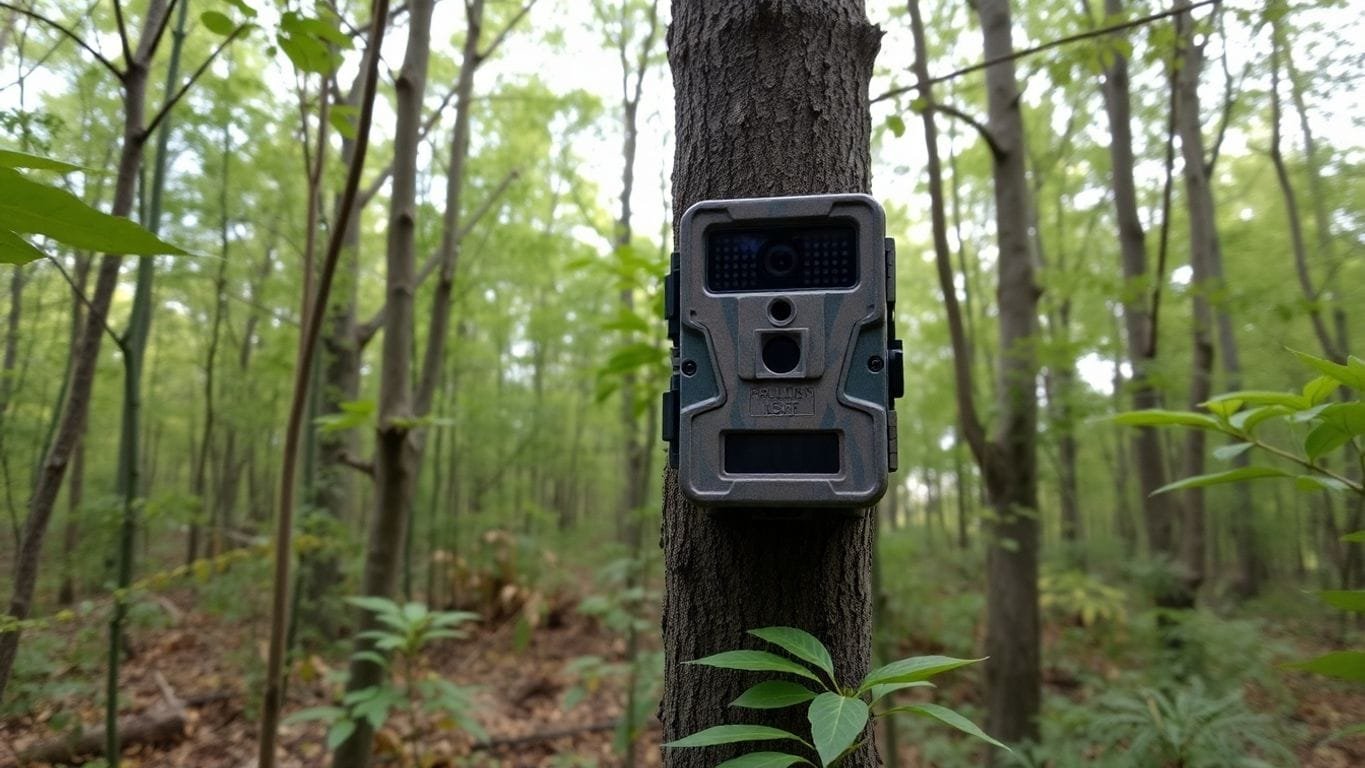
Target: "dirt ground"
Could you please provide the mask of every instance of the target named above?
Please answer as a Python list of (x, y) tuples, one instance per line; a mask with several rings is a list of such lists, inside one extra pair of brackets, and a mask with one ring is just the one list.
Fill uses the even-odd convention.
[[(564, 693), (577, 682), (565, 666), (574, 658), (590, 655), (619, 660), (626, 650), (622, 638), (569, 608), (549, 612), (545, 624), (527, 635), (510, 620), (481, 627), (469, 639), (442, 642), (427, 655), (431, 667), (458, 684), (476, 686), (475, 708), (486, 737), (478, 738), (441, 722), (423, 721), (420, 751), (423, 767), (490, 766), (563, 768), (620, 765), (612, 728), (621, 715), (623, 698), (619, 682), (606, 678), (573, 707), (564, 707)], [(192, 610), (188, 593), (172, 598), (181, 617), (170, 626), (133, 635), (133, 657), (123, 666), (122, 685), (125, 715), (164, 712), (167, 689), (187, 705), (184, 730), (152, 744), (128, 745), (121, 764), (149, 768), (250, 768), (255, 765), (258, 700), (240, 673), (252, 654), (264, 668), (263, 632)], [(1292, 715), (1312, 736), (1296, 750), (1302, 766), (1349, 768), (1365, 764), (1365, 738), (1328, 739), (1351, 724), (1365, 722), (1365, 693), (1292, 674), (1287, 683), (1297, 704)], [(92, 682), (82, 694), (40, 704), (28, 715), (0, 721), (0, 768), (18, 765), (17, 753), (54, 737), (53, 723), (62, 711), (92, 729), (102, 721), (101, 698)], [(288, 768), (323, 766), (329, 762), (323, 725), (309, 722), (281, 726), (279, 765)], [(285, 713), (331, 703), (336, 689), (325, 662), (314, 655), (295, 665)], [(398, 766), (411, 724), (397, 716), (378, 734), (376, 766)], [(659, 728), (651, 721), (639, 742), (637, 766), (660, 766)], [(912, 745), (902, 748), (902, 766), (928, 766)]]

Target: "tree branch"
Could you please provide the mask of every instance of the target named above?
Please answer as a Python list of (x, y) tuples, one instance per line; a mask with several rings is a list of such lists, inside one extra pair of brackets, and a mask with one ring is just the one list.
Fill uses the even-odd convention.
[[(494, 203), (498, 201), (514, 181), (519, 178), (519, 171), (515, 170), (509, 173), (470, 216), (468, 221), (462, 226), (456, 236), (457, 242), (462, 241), (468, 234), (492, 208)], [(362, 348), (370, 342), (384, 322), (386, 306), (381, 306), (367, 321), (357, 326), (355, 333), (355, 339), (358, 347)], [(434, 272), (441, 262), (441, 254), (439, 249), (430, 255), (419, 271), (415, 279), (414, 288), (418, 287)]]
[(1169, 252), (1169, 247), (1173, 185), (1174, 141), (1176, 129), (1178, 105), (1174, 70), (1169, 74), (1170, 92), (1164, 164), (1164, 183), (1162, 197), (1162, 212), (1157, 261), (1152, 290), (1144, 358), (1150, 360), (1156, 359), (1159, 337), (1159, 314)]
[[(71, 277), (59, 260), (49, 254), (45, 254), (48, 261), (52, 263), (80, 301), (90, 311), (95, 312), (90, 299), (86, 296), (84, 292)], [(107, 320), (102, 320), (100, 324), (116, 345), (122, 345), (122, 337), (107, 322)]]
[(341, 451), (336, 456), (339, 463), (356, 470), (368, 476), (373, 477), (375, 470), (373, 462), (368, 460), (361, 459), (353, 455), (348, 451)]
[(113, 8), (116, 21), (117, 31), (120, 42), (122, 53), (126, 63), (132, 64), (132, 53), (120, 0), (113, 0)]
[(476, 54), (476, 60), (480, 63), (490, 57), (503, 42), (511, 31), (527, 14), (536, 4), (539, 0), (528, 0), (509, 23), (498, 33), (485, 49)]
[[(365, 208), (380, 191), (392, 172), (392, 161), (390, 161), (376, 176), (366, 188), (359, 193), (357, 200), (357, 206), (361, 209)], [(443, 111), (455, 94), (455, 89), (451, 89), (443, 98), (439, 106), (434, 109), (421, 127), (419, 133), (419, 142), (424, 141), (439, 119)]]
[(143, 58), (144, 63), (148, 63), (152, 60), (159, 45), (164, 36), (164, 32), (177, 5), (180, 0), (170, 0), (166, 7), (166, 9), (159, 22), (155, 33), (153, 37), (149, 38), (150, 43)]
[(295, 482), (299, 443), (303, 429), (303, 418), (315, 352), (326, 306), (368, 149), (378, 77), (378, 49), (382, 44), (390, 0), (374, 0), (371, 26), (366, 47), (368, 60), (362, 62), (364, 83), (356, 129), (355, 148), (344, 184), (337, 222), (331, 230), (316, 294), (305, 302), (308, 309), (301, 331), (283, 452), (278, 503), (271, 610), (272, 619), (259, 731), (258, 765), (262, 768), (274, 768), (276, 764), (275, 748), (285, 681), (285, 630), (288, 624)]
[(0, 7), (18, 13), (48, 26), (76, 44), (87, 52), (101, 65), (120, 81), (124, 80), (124, 72), (118, 68), (90, 45), (82, 38), (69, 28), (35, 11), (0, 0)]
[(928, 108), (938, 112), (960, 120), (975, 129), (988, 146), (994, 157), (998, 159), (1004, 157), (1004, 151), (986, 126), (974, 118), (957, 108), (949, 105), (931, 102)]
[(1220, 2), (1222, 0), (1199, 0), (1185, 7), (1167, 10), (1129, 21), (1109, 26), (1096, 28), (1054, 40), (990, 59), (956, 70), (944, 75), (927, 79), (908, 86), (894, 88), (869, 100), (871, 104), (894, 98), (915, 90), (924, 85), (933, 85), (984, 69), (1001, 63), (1026, 57), (1064, 45), (1097, 37), (1133, 28)]
[(927, 105), (920, 111), (927, 151), (927, 168), (931, 206), (931, 226), (936, 270), (948, 323), (952, 350), (957, 415), (961, 432), (983, 472), (987, 469), (991, 453), (985, 431), (976, 408), (970, 349), (965, 335), (961, 311), (953, 278), (948, 240), (941, 165), (937, 147), (938, 136), (933, 114), (937, 109), (927, 71), (927, 44), (918, 0), (910, 0), (908, 4), (915, 47), (915, 71), (920, 95)]
[(148, 124), (143, 132), (143, 136), (150, 136), (155, 130), (159, 124), (185, 95), (209, 67), (222, 51), (237, 38), (250, 29), (253, 25), (245, 24), (238, 27), (226, 38), (219, 45), (181, 87), (165, 103)]

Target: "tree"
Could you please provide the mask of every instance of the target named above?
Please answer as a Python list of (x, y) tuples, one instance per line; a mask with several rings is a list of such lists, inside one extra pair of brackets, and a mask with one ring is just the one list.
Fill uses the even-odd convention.
[[(669, 39), (669, 59), (675, 83), (676, 133), (673, 208), (676, 218), (693, 203), (704, 199), (867, 191), (870, 177), (868, 86), (881, 32), (867, 21), (862, 0), (769, 0), (751, 3), (674, 1)], [(798, 626), (814, 634), (830, 648), (836, 667), (855, 680), (866, 674), (871, 654), (871, 561), (875, 516), (868, 511), (852, 517), (818, 516), (810, 520), (762, 521), (711, 514), (684, 502), (673, 469), (665, 473), (663, 527), (666, 584), (663, 611), (665, 685), (661, 714), (666, 741), (724, 722), (727, 705), (750, 681), (743, 675), (680, 664), (721, 650), (757, 646), (744, 630), (776, 624)], [(710, 766), (727, 751), (669, 750), (665, 762), (671, 766)], [(772, 709), (769, 724), (798, 730), (806, 725), (799, 712)], [(847, 766), (875, 765), (874, 749), (865, 747), (848, 757)]]
[[(1138, 210), (1137, 191), (1134, 179), (1134, 155), (1128, 58), (1115, 43), (1108, 47), (1110, 58), (1101, 84), (1110, 130), (1110, 175), (1123, 279), (1122, 300), (1127, 356), (1132, 371), (1129, 385), (1133, 406), (1138, 409), (1157, 408), (1160, 403), (1159, 394), (1149, 377), (1157, 355), (1157, 313), (1154, 303), (1159, 293), (1152, 288), (1147, 265), (1147, 240)], [(1167, 464), (1162, 442), (1156, 430), (1150, 427), (1140, 429), (1132, 436), (1133, 458), (1137, 472), (1148, 544), (1153, 553), (1175, 559), (1175, 549), (1173, 496), (1154, 492), (1165, 485)], [(1106, 0), (1105, 11), (1107, 16), (1117, 17), (1123, 13), (1122, 0)]]
[(984, 59), (994, 63), (986, 68), (988, 119), (984, 125), (968, 118), (991, 149), (998, 257), (997, 291), (1000, 359), (994, 434), (988, 437), (975, 403), (967, 343), (951, 272), (933, 111), (940, 110), (962, 118), (960, 110), (935, 104), (930, 88), (925, 37), (917, 0), (910, 0), (917, 52), (915, 69), (930, 163), (929, 169), (936, 262), (953, 344), (958, 417), (962, 434), (981, 468), (993, 514), (988, 524), (987, 583), (987, 731), (1008, 743), (1037, 739), (1041, 692), (1040, 623), (1038, 599), (1037, 404), (1036, 398), (1038, 289), (1035, 283), (1028, 220), (1031, 205), (1025, 169), (1027, 154), (1014, 71), (1010, 10), (1007, 0), (983, 0), (975, 6), (982, 25)]

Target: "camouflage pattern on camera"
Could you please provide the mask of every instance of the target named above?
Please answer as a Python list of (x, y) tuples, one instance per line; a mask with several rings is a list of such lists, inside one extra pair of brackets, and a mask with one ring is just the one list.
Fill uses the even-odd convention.
[(894, 253), (880, 205), (864, 194), (704, 201), (693, 205), (681, 219), (674, 274), (670, 275), (667, 310), (674, 346), (674, 389), (665, 399), (665, 430), (684, 495), (698, 505), (778, 508), (854, 508), (871, 506), (884, 494), (895, 459), (895, 414), (892, 408), (900, 386), (900, 350), (891, 328), (890, 311), (894, 301)]

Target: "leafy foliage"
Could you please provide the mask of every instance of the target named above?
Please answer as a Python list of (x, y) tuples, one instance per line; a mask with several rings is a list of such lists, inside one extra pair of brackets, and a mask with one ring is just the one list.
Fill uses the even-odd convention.
[(24, 264), (43, 257), (45, 253), (29, 243), (23, 236), (37, 234), (72, 247), (99, 252), (146, 255), (165, 254), (183, 255), (185, 251), (162, 240), (130, 220), (100, 212), (64, 189), (34, 179), (20, 172), (21, 168), (65, 173), (80, 170), (80, 166), (26, 153), (6, 150), (0, 152), (0, 222), (0, 263)]
[(392, 681), (346, 693), (337, 705), (305, 709), (291, 715), (285, 722), (322, 721), (328, 725), (326, 741), (328, 749), (333, 749), (349, 737), (363, 720), (376, 730), (383, 727), (395, 710), (404, 710), (409, 724), (405, 739), (409, 746), (411, 765), (420, 766), (419, 742), (427, 733), (422, 714), (439, 715), (446, 727), (458, 727), (476, 735), (483, 735), (482, 729), (475, 718), (471, 690), (444, 679), (426, 667), (423, 652), (434, 641), (464, 637), (463, 625), (478, 618), (476, 614), (459, 611), (433, 611), (416, 601), (403, 604), (381, 597), (350, 597), (347, 601), (373, 615), (381, 627), (360, 634), (372, 641), (373, 650), (358, 651), (352, 656), (375, 662), (396, 676)]
[(1250, 712), (1238, 691), (1220, 697), (1210, 696), (1198, 680), (1172, 693), (1150, 688), (1128, 693), (1117, 693), (1101, 698), (1096, 707), (1097, 714), (1088, 723), (1089, 731), (1098, 742), (1117, 746), (1124, 754), (1122, 761), (1130, 765), (1180, 765), (1195, 768), (1235, 765), (1257, 766), (1290, 764), (1294, 757), (1281, 745), (1270, 717)]
[[(724, 725), (712, 727), (663, 745), (669, 748), (702, 747), (754, 741), (793, 740), (814, 751), (820, 766), (835, 766), (862, 745), (860, 739), (870, 719), (904, 712), (932, 718), (996, 746), (1009, 749), (962, 716), (946, 707), (926, 703), (873, 711), (873, 706), (887, 693), (898, 688), (931, 686), (930, 677), (980, 661), (937, 656), (908, 658), (892, 662), (869, 672), (856, 686), (840, 687), (829, 651), (818, 638), (799, 628), (777, 626), (750, 630), (749, 634), (780, 648), (803, 663), (766, 651), (740, 650), (720, 653), (685, 663), (725, 669), (787, 673), (816, 682), (822, 690), (817, 692), (800, 683), (775, 679), (758, 683), (732, 702), (732, 706), (755, 709), (781, 708), (809, 702), (806, 715), (810, 726), (810, 741), (782, 729), (757, 725)], [(747, 754), (720, 764), (732, 768), (813, 764), (805, 757), (784, 752), (764, 751)]]
[[(1365, 497), (1361, 476), (1350, 477), (1331, 470), (1320, 460), (1328, 453), (1349, 445), (1349, 456), (1365, 471), (1365, 404), (1357, 399), (1338, 403), (1327, 402), (1341, 388), (1365, 392), (1365, 361), (1348, 355), (1345, 365), (1299, 351), (1290, 350), (1299, 361), (1319, 374), (1297, 393), (1242, 391), (1221, 394), (1202, 405), (1211, 415), (1181, 412), (1139, 411), (1118, 415), (1118, 422), (1133, 426), (1182, 426), (1213, 430), (1238, 440), (1221, 457), (1230, 458), (1248, 451), (1278, 459), (1294, 467), (1293, 472), (1277, 466), (1254, 465), (1227, 471), (1195, 476), (1172, 482), (1157, 491), (1162, 492), (1264, 478), (1296, 478), (1300, 490), (1323, 490)], [(1345, 649), (1287, 666), (1358, 683), (1365, 683), (1365, 652)], [(1263, 438), (1257, 429), (1274, 421), (1305, 432), (1293, 450)], [(1325, 602), (1348, 611), (1365, 613), (1365, 590), (1336, 590), (1322, 594)]]

